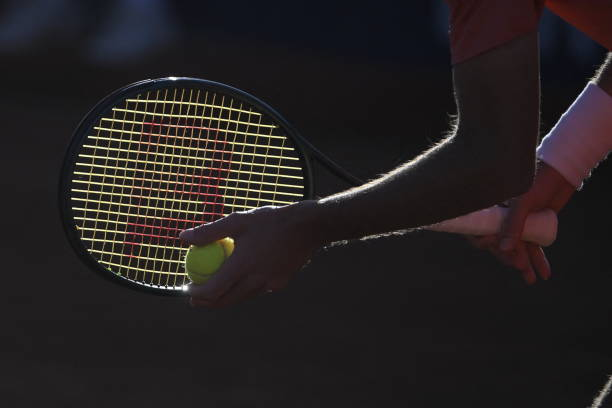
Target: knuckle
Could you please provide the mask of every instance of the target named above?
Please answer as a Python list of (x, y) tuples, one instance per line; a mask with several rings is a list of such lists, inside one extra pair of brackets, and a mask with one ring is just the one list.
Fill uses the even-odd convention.
[(245, 214), (245, 212), (241, 211), (234, 211), (226, 216), (225, 218), (226, 220), (230, 220), (239, 218)]
[(244, 215), (240, 212), (233, 212), (221, 219), (226, 222), (230, 222), (234, 223), (238, 221)]
[(199, 224), (190, 229), (191, 232), (194, 237), (200, 234), (203, 229), (204, 227), (205, 229), (205, 224)]
[(237, 211), (239, 212), (235, 212), (231, 213), (224, 218), (222, 220), (226, 223), (230, 224), (233, 228), (241, 228), (245, 221), (245, 218), (249, 216), (247, 212), (243, 212)]

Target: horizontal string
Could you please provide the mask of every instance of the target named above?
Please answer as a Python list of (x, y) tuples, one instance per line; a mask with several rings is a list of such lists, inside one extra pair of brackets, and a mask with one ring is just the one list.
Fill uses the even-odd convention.
[[(224, 190), (241, 191), (248, 192), (244, 195), (244, 199), (249, 200), (255, 199), (248, 197), (248, 193), (279, 195), (297, 197), (303, 197), (302, 194), (282, 192), (278, 191), (258, 189), (252, 189), (229, 186), (222, 186), (210, 184), (203, 184), (175, 181), (170, 181), (155, 179), (149, 179), (137, 177), (131, 177), (107, 174), (90, 173), (82, 172), (74, 172), (74, 174), (81, 175), (95, 176), (114, 179), (116, 178), (128, 180), (133, 182), (136, 181), (174, 185), (189, 186), (208, 189), (209, 188), (218, 188), (222, 187)], [(88, 180), (81, 180), (73, 179), (72, 182), (82, 184), (90, 184), (114, 187), (130, 187), (139, 188), (136, 186), (129, 186), (125, 184), (118, 184), (102, 182), (96, 182)], [(233, 198), (237, 198), (237, 196), (231, 196), (227, 195), (224, 197)]]
[[(174, 203), (185, 203), (189, 206), (193, 205), (197, 207), (199, 205), (226, 206), (234, 208), (237, 205), (222, 202), (200, 201), (194, 201), (175, 198), (168, 198), (156, 196), (146, 196), (113, 192), (97, 191), (78, 189), (71, 189), (71, 191), (89, 194), (94, 194), (115, 196), (150, 200), (158, 202), (160, 201)], [(214, 195), (210, 194), (214, 197), (224, 199), (229, 197), (221, 195)], [(281, 202), (275, 201), (272, 203), (285, 204), (293, 204), (290, 202)], [(170, 208), (162, 207), (158, 209), (162, 210), (170, 210)], [(249, 201), (260, 201), (262, 200), (252, 199)], [(240, 200), (245, 198), (237, 197)]]
[[(215, 132), (225, 133), (229, 133), (239, 135), (257, 137), (257, 138), (261, 137), (265, 138), (285, 140), (288, 137), (269, 134), (256, 133), (235, 129), (226, 129), (214, 128)], [(107, 118), (105, 117), (100, 119), (103, 121), (108, 121), (118, 123), (143, 126), (150, 122), (138, 121), (134, 121), (125, 119)], [(94, 127), (95, 130), (110, 130), (105, 128), (101, 127)], [(176, 127), (181, 125), (174, 125), (168, 124), (167, 127)], [(204, 130), (205, 128), (201, 129)]]
[(100, 254), (105, 255), (114, 256), (118, 256), (127, 258), (138, 259), (139, 262), (143, 261), (164, 262), (176, 264), (182, 264), (185, 262), (180, 260), (154, 258), (144, 257), (141, 255), (133, 255), (123, 254), (107, 251), (91, 249), (87, 249), (91, 252)]
[[(109, 160), (129, 162), (140, 164), (149, 164), (159, 166), (167, 166), (200, 170), (203, 169), (216, 171), (215, 170), (241, 175), (244, 174), (268, 177), (296, 179), (302, 180), (304, 177), (299, 176), (280, 174), (255, 172), (244, 170), (221, 169), (209, 167), (208, 168), (204, 167), (177, 163), (154, 162), (145, 160), (141, 160), (111, 157), (90, 155), (79, 153), (79, 157), (89, 158), (103, 160)], [(220, 177), (213, 177), (201, 176), (199, 177), (211, 179), (217, 179)], [(77, 165), (87, 165), (87, 163), (76, 162)], [(138, 168), (133, 170), (139, 170)]]
[[(114, 148), (97, 145), (90, 145), (84, 144), (83, 147), (88, 148), (137, 154), (151, 154), (158, 156), (177, 158), (183, 160), (189, 160), (215, 161), (225, 163), (232, 163), (244, 165), (255, 165), (264, 167), (279, 168), (293, 170), (301, 170), (300, 167), (285, 166), (266, 163), (244, 162), (236, 160), (231, 160), (209, 158), (196, 156), (180, 155), (166, 153), (162, 153), (158, 151), (149, 151)], [(286, 160), (300, 160), (296, 157), (292, 157), (243, 152), (218, 150), (209, 148), (199, 149), (180, 146), (176, 146), (145, 142), (123, 140), (119, 142), (134, 144), (141, 144), (165, 147), (165, 151), (169, 148), (187, 150), (193, 150), (204, 153), (220, 153), (235, 156), (247, 156)]]
[[(120, 216), (141, 218), (144, 219), (150, 219), (173, 222), (183, 222), (189, 224), (199, 225), (203, 225), (205, 223), (200, 220), (192, 220), (176, 218), (168, 217), (164, 217), (153, 215), (143, 215), (135, 213), (126, 213), (118, 211), (113, 211), (93, 208), (89, 208), (71, 207), (72, 210), (88, 212), (101, 213)], [(107, 220), (99, 219), (100, 222), (108, 222), (112, 220)], [(224, 216), (227, 214), (223, 214)], [(75, 219), (78, 217), (74, 217)]]
[[(194, 201), (178, 199), (170, 199), (162, 197), (155, 197), (129, 194), (112, 192), (98, 191), (85, 190), (77, 189), (71, 189), (71, 191), (92, 194), (106, 195), (113, 196), (121, 197), (136, 198), (140, 200), (144, 199), (147, 200), (159, 202), (160, 201), (164, 202), (177, 203), (187, 203), (187, 207), (193, 205), (197, 207), (199, 205), (225, 206), (224, 202), (198, 201)], [(164, 207), (157, 207), (161, 210), (170, 210), (174, 207), (168, 208)], [(216, 195), (215, 197), (219, 198), (223, 198), (223, 196)]]
[[(101, 200), (97, 200), (86, 198), (82, 198), (72, 197), (71, 199), (76, 201), (96, 203), (99, 204), (106, 204), (127, 207), (135, 208), (150, 209), (160, 211), (172, 212), (176, 212), (195, 215), (216, 215), (223, 216), (226, 214), (214, 212), (201, 212), (178, 209), (167, 208), (163, 208), (150, 206), (131, 204), (118, 202), (114, 202)], [(230, 207), (240, 207), (242, 206), (224, 205)], [(248, 209), (252, 209), (257, 207), (247, 207)]]
[[(169, 135), (150, 133), (146, 133), (147, 136), (151, 136), (182, 140), (195, 141), (199, 143), (204, 142), (209, 143), (218, 143), (246, 147), (251, 147), (264, 149), (272, 149), (290, 151), (294, 151), (295, 149), (291, 147), (256, 144), (252, 143), (246, 143), (223, 140), (218, 140), (206, 138)], [(142, 136), (143, 132), (132, 131), (117, 129), (96, 127), (93, 129), (112, 132), (138, 135)], [(127, 139), (121, 139), (90, 135), (88, 138), (92, 139), (122, 142)], [(164, 146), (175, 147), (182, 147), (177, 145), (169, 145), (161, 144)]]
[[(190, 142), (189, 146), (174, 144), (158, 143), (130, 138), (117, 138), (89, 135), (87, 139), (102, 140), (112, 142), (154, 146), (164, 147), (166, 151), (169, 147), (173, 152), (175, 149), (190, 150), (198, 152), (213, 152), (239, 154), (245, 156), (254, 156), (272, 158), (277, 158), (283, 160), (299, 160), (298, 156), (283, 155), (282, 151), (294, 151), (294, 149), (289, 147), (279, 147), (263, 144), (241, 143), (222, 140), (205, 139), (184, 137), (177, 136), (177, 137), (147, 133), (129, 131), (124, 133), (135, 134), (141, 136), (156, 136), (186, 140)], [(281, 150), (281, 155), (264, 154), (244, 151), (244, 147), (251, 147), (258, 149), (265, 150), (274, 149)], [(215, 148), (209, 147), (209, 142), (215, 146), (219, 144), (224, 145), (237, 145), (243, 147), (242, 151), (226, 149), (222, 150)], [(195, 142), (198, 144), (203, 141), (206, 142), (203, 148), (198, 145), (194, 148), (191, 144)]]
[[(130, 235), (139, 236), (153, 238), (169, 240), (176, 241), (181, 240), (176, 236), (170, 236), (151, 234), (141, 233), (129, 231), (122, 231), (110, 230), (101, 228), (79, 227), (80, 230), (91, 231), (95, 233), (99, 233), (120, 234), (127, 236), (132, 236)], [(138, 243), (134, 243), (134, 245), (138, 245)]]
[(149, 103), (172, 104), (179, 104), (184, 105), (204, 107), (217, 108), (246, 114), (253, 115), (261, 116), (262, 114), (258, 112), (244, 110), (244, 109), (233, 108), (221, 105), (217, 105), (202, 103), (191, 102), (177, 101), (171, 101), (155, 99), (142, 99), (144, 100), (136, 99), (126, 99), (125, 102), (136, 103)]
[(189, 248), (184, 247), (168, 246), (160, 245), (145, 243), (140, 243), (125, 241), (121, 241), (105, 239), (98, 239), (94, 238), (82, 237), (81, 240), (97, 243), (106, 243), (122, 245), (128, 245), (149, 247), (153, 248), (166, 250), (185, 251)]
[(135, 223), (127, 222), (129, 223), (122, 223), (116, 222), (123, 225), (135, 226), (136, 227), (141, 227), (145, 229), (162, 229), (170, 231), (182, 231), (182, 228), (178, 228), (161, 226), (152, 225)]
[(162, 229), (170, 231), (181, 231), (185, 228), (172, 227), (160, 226), (144, 224), (135, 223), (123, 221), (115, 220), (105, 220), (97, 218), (81, 217), (75, 217), (73, 218), (84, 221), (88, 221), (98, 223), (109, 223), (118, 225), (123, 226), (127, 226), (127, 225), (145, 228), (156, 229)]
[(111, 109), (116, 112), (139, 114), (152, 116), (156, 116), (172, 118), (185, 119), (189, 119), (208, 120), (218, 122), (224, 122), (229, 124), (244, 125), (248, 127), (253, 126), (253, 127), (275, 129), (279, 126), (257, 123), (247, 122), (238, 120), (222, 118), (220, 117), (191, 115), (185, 114), (172, 114), (156, 112), (134, 110), (130, 109), (117, 108), (115, 107)]
[[(226, 199), (252, 201), (261, 201), (261, 198), (251, 197), (246, 196), (222, 195), (209, 193), (193, 192), (146, 187), (133, 185), (134, 186), (126, 185), (120, 185), (108, 183), (93, 182), (89, 181), (71, 180), (74, 182), (81, 184), (89, 184), (128, 189), (136, 189), (152, 191), (158, 191), (167, 192), (175, 194), (184, 194), (202, 196), (222, 197)], [(271, 199), (265, 201), (275, 204), (291, 204), (295, 201), (286, 201)], [(78, 191), (96, 193), (103, 193), (95, 190), (78, 190), (74, 189), (73, 191)], [(262, 191), (253, 190), (260, 195)], [(219, 186), (212, 186), (212, 188), (219, 188)], [(157, 197), (152, 197), (150, 198), (154, 199)]]
[[(129, 171), (158, 174), (159, 175), (169, 175), (178, 177), (200, 179), (209, 179), (209, 177), (192, 174), (185, 174), (145, 169), (139, 169), (111, 166), (83, 163), (77, 162), (76, 165), (95, 168), (102, 168), (106, 171), (108, 169), (117, 171), (118, 170), (126, 172)], [(276, 187), (282, 187), (296, 189), (304, 189), (303, 184), (296, 184), (292, 185), (281, 183), (275, 183), (260, 181), (236, 179), (227, 178), (229, 179), (225, 179), (226, 184), (230, 182), (241, 183), (251, 185), (263, 185)], [(73, 173), (78, 175), (97, 176), (105, 178), (107, 177), (112, 178), (119, 176), (109, 175), (102, 173), (91, 173), (75, 171)], [(235, 187), (224, 186), (225, 189), (233, 188)], [(218, 184), (213, 187), (219, 188)]]
[[(150, 273), (156, 275), (167, 275), (186, 276), (186, 273), (182, 272), (171, 272), (151, 270), (136, 267), (125, 265), (118, 264), (106, 261), (100, 259), (99, 262), (105, 265), (115, 266), (121, 268), (125, 269), (134, 270), (146, 273)], [(113, 272), (115, 271), (110, 270)]]

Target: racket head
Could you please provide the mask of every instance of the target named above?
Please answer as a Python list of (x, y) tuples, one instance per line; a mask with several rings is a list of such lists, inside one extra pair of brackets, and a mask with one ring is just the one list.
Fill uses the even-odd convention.
[(267, 205), (282, 205), (313, 197), (312, 169), (303, 138), (280, 114), (264, 102), (245, 92), (227, 85), (202, 79), (170, 77), (137, 82), (115, 91), (99, 102), (83, 119), (76, 129), (67, 150), (61, 171), (59, 187), (59, 210), (66, 236), (75, 252), (88, 267), (107, 279), (136, 290), (165, 295), (183, 295), (183, 285), (189, 282), (182, 263), (188, 246), (176, 238), (180, 230), (213, 221), (231, 213)]

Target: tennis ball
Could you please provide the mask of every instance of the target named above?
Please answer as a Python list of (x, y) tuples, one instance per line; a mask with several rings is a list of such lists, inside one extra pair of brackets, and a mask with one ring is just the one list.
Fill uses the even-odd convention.
[(234, 249), (234, 240), (228, 237), (203, 246), (196, 246), (192, 245), (188, 250), (185, 259), (185, 269), (190, 280), (196, 284), (203, 284), (216, 272), (223, 263), (227, 257), (231, 255)]

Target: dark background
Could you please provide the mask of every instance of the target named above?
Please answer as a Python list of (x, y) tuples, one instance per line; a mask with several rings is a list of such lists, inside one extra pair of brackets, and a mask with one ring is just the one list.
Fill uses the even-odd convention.
[[(268, 406), (291, 407), (446, 407), (586, 407), (612, 372), (610, 315), (612, 278), (604, 254), (611, 248), (608, 185), (612, 171), (610, 163), (603, 164), (562, 213), (559, 240), (547, 250), (554, 272), (553, 280), (527, 288), (516, 274), (454, 236), (422, 232), (345, 245), (320, 252), (285, 291), (218, 312), (189, 308), (185, 299), (157, 297), (115, 286), (90, 272), (72, 252), (62, 233), (56, 203), (59, 171), (64, 151), (80, 118), (104, 95), (135, 80), (172, 75), (201, 77), (233, 85), (256, 95), (282, 112), (312, 142), (360, 177), (369, 177), (387, 169), (398, 156), (412, 157), (440, 138), (454, 112), (444, 5), (436, 1), (354, 3), (348, 6), (317, 1), (209, 2), (24, 0), (0, 1), (1, 153), (3, 294), (0, 298), (0, 399), (5, 407), (106, 407), (195, 405), (217, 407)], [(543, 131), (547, 131), (579, 92), (604, 55), (603, 50), (553, 16), (546, 13), (541, 24), (542, 45)], [(323, 171), (318, 175), (322, 195), (343, 187)]]

